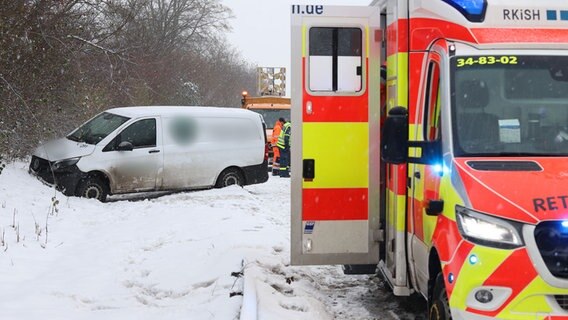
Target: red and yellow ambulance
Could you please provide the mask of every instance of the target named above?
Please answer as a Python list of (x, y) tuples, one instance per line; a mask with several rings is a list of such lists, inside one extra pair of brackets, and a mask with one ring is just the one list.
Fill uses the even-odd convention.
[[(291, 262), (297, 265), (318, 264), (376, 265), (397, 295), (422, 294), (428, 301), (430, 319), (568, 319), (568, 2), (553, 0), (377, 0), (367, 7), (335, 7), (315, 5), (292, 5), (292, 168), (292, 181)], [(381, 107), (380, 65), (386, 64), (386, 108)]]

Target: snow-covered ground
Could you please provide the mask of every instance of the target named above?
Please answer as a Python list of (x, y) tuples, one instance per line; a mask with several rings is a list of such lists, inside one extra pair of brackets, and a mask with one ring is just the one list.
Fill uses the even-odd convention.
[(413, 319), (424, 311), (422, 303), (393, 297), (384, 283), (376, 276), (345, 276), (339, 266), (295, 267), (289, 265), (290, 213), (290, 179), (271, 178), (266, 184), (170, 194), (148, 200), (124, 197), (109, 203), (65, 196), (27, 174), (27, 162), (10, 163), (0, 175), (0, 319), (239, 319), (243, 302), (244, 278), (231, 275), (244, 271), (256, 292), (258, 303), (258, 319)]

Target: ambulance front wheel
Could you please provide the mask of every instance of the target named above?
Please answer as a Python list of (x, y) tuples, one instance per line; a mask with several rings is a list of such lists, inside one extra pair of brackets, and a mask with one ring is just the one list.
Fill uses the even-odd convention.
[(452, 319), (450, 311), (449, 302), (446, 291), (444, 281), (444, 277), (441, 271), (436, 277), (433, 291), (432, 300), (429, 304), (429, 320), (447, 320)]

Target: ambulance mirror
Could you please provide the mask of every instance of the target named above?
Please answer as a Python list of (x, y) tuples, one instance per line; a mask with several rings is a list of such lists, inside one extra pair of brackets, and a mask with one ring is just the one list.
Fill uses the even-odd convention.
[(432, 141), (412, 141), (408, 142), (408, 147), (411, 149), (415, 149), (416, 156), (411, 156), (407, 158), (407, 162), (412, 163), (422, 164), (429, 165), (438, 165), (441, 163), (442, 159), (441, 140), (438, 140)]
[(401, 164), (406, 163), (408, 156), (408, 113), (406, 108), (402, 107), (394, 107), (389, 112), (384, 124), (384, 127), (382, 131), (381, 142), (381, 150), (382, 152), (381, 157), (385, 162), (393, 164)]

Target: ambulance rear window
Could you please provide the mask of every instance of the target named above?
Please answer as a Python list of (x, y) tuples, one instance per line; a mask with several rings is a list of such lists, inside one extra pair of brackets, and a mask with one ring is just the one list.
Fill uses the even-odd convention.
[(331, 92), (360, 92), (362, 88), (362, 29), (356, 28), (312, 27), (309, 32), (309, 68), (308, 83), (310, 91)]

